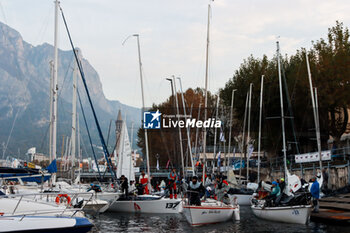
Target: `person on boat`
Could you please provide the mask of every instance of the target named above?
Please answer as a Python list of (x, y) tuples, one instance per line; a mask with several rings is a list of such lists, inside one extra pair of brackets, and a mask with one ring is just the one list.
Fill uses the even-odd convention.
[(319, 201), (320, 191), (320, 187), (318, 182), (315, 176), (314, 178), (313, 176), (312, 181), (313, 182), (310, 191), (311, 194), (314, 207), (313, 213), (317, 213), (319, 212)]
[(144, 173), (146, 172), (142, 171), (140, 176), (139, 179), (139, 183), (142, 185), (143, 189), (143, 194), (149, 194), (149, 190), (148, 185), (149, 181), (148, 180), (148, 175)]
[(170, 199), (173, 199), (173, 196), (176, 200), (177, 198), (177, 188), (176, 184), (177, 178), (176, 170), (174, 167), (171, 172), (170, 172), (168, 176), (169, 184), (169, 185)]
[(136, 190), (135, 181), (130, 181), (130, 194), (131, 192), (134, 196)]
[(281, 178), (279, 184), (279, 188), (280, 186), (281, 193), (283, 193), (286, 183), (285, 184), (285, 179), (283, 178)]
[(102, 192), (101, 187), (100, 185), (91, 183), (89, 189), (88, 187), (87, 192), (88, 192), (92, 190), (96, 192)]
[(197, 176), (193, 176), (192, 178), (192, 182), (191, 180), (187, 189), (189, 197), (188, 196), (189, 202), (189, 204), (192, 205), (200, 206), (201, 205), (201, 201), (200, 200), (201, 194), (205, 193), (205, 189), (201, 182), (198, 181), (198, 177)]
[(212, 190), (213, 190), (214, 185), (211, 174), (208, 174), (204, 184), (204, 186), (206, 189), (206, 197), (210, 197), (211, 195)]
[(122, 191), (125, 195), (126, 198), (128, 195), (128, 190), (129, 186), (128, 184), (128, 180), (123, 174), (120, 179), (120, 186)]
[(164, 180), (162, 178), (160, 185), (159, 184), (161, 194), (164, 194), (166, 188), (166, 184)]
[(227, 195), (227, 193), (230, 188), (227, 181), (220, 175), (219, 174), (216, 178), (216, 182), (215, 193), (216, 196), (218, 201), (224, 202), (225, 197), (229, 197)]
[(277, 197), (281, 195), (281, 190), (277, 182), (278, 181), (273, 181), (272, 184), (271, 190), (272, 189), (270, 193), (267, 197), (266, 199), (269, 201), (273, 201), (274, 202), (277, 198)]

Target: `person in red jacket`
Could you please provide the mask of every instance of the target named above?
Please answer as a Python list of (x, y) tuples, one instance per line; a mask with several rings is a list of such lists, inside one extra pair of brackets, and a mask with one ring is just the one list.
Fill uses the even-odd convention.
[(169, 185), (170, 199), (173, 199), (173, 196), (176, 200), (177, 198), (177, 189), (176, 185), (177, 177), (176, 170), (174, 167), (170, 173), (169, 173), (168, 177), (169, 181)]
[(143, 187), (143, 194), (149, 194), (148, 183), (149, 182), (148, 179), (148, 175), (144, 173), (146, 172), (142, 171), (140, 176), (139, 178), (139, 182)]

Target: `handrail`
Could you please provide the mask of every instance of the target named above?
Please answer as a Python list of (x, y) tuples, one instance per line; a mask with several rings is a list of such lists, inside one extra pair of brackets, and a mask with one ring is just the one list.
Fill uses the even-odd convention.
[[(75, 212), (69, 217), (73, 217), (77, 212), (82, 210), (86, 205), (89, 201), (90, 202), (93, 198), (94, 193), (92, 191), (91, 193), (85, 192), (59, 192), (55, 193), (43, 193), (21, 194), (14, 194), (4, 195), (0, 196), (0, 200), (2, 198), (15, 198), (19, 197), (19, 200), (17, 202), (15, 207), (10, 216), (22, 216), (23, 214), (23, 218), (21, 220), (27, 215), (35, 215), (51, 213), (61, 213), (58, 215), (62, 216), (65, 212)], [(53, 208), (52, 210), (36, 210), (27, 212), (27, 211), (21, 213), (16, 215), (15, 214), (19, 206), (23, 199), (29, 200), (35, 202), (37, 201), (36, 197), (39, 196), (46, 196), (48, 200), (49, 196), (56, 196), (61, 194), (72, 195), (71, 203), (72, 202), (79, 197), (79, 195), (89, 196), (89, 198), (84, 200), (83, 206), (80, 208), (71, 208), (71, 205), (64, 206), (66, 207), (62, 209), (57, 209)], [(31, 199), (23, 198), (26, 197), (31, 197), (29, 196), (34, 196), (33, 200)], [(47, 202), (43, 202), (44, 204), (48, 203), (48, 201), (45, 201)], [(9, 216), (9, 215), (6, 214), (5, 216)]]

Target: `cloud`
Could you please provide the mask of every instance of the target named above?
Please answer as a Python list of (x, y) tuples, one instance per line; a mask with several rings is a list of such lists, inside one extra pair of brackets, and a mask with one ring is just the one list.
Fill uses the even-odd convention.
[[(84, 56), (96, 69), (100, 75), (106, 96), (111, 99), (117, 99), (124, 103), (141, 107), (141, 100), (136, 41), (130, 40), (122, 47), (121, 42), (130, 34), (139, 33), (140, 37), (143, 66), (145, 73), (146, 103), (149, 107), (154, 102), (158, 103), (166, 99), (170, 94), (170, 87), (164, 78), (174, 74), (183, 78), (183, 88), (204, 86), (207, 10), (208, 1), (198, 0), (183, 0), (173, 1), (151, 0), (147, 1), (141, 0), (120, 1), (110, 0), (77, 0), (73, 1), (63, 0), (61, 3), (67, 18), (75, 44), (82, 49)], [(334, 26), (336, 19), (344, 22), (345, 26), (350, 26), (350, 2), (345, 0), (298, 0), (292, 1), (262, 0), (215, 0), (212, 4), (210, 51), (210, 90), (214, 92), (224, 85), (245, 58), (252, 54), (260, 58), (265, 53), (270, 57), (274, 55), (276, 49), (275, 40), (280, 35), (281, 52), (291, 54), (301, 47), (311, 47), (311, 41), (326, 36), (328, 27)], [(45, 42), (53, 43), (53, 1), (41, 0), (29, 2), (25, 0), (2, 1), (8, 24), (18, 30), (26, 40), (35, 45)], [(64, 49), (70, 48), (62, 24), (60, 30), (60, 47)]]

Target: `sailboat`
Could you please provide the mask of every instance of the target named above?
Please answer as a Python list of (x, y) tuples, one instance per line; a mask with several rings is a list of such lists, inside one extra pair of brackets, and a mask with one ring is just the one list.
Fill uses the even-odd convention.
[[(111, 205), (108, 210), (116, 212), (142, 213), (157, 214), (177, 214), (182, 212), (182, 199), (178, 198), (172, 199), (157, 195), (147, 194), (142, 195), (138, 195), (125, 197), (120, 199), (112, 204)], [(121, 175), (125, 175), (129, 180), (135, 179), (135, 175), (133, 170), (131, 156), (131, 151), (130, 142), (125, 122), (123, 122), (122, 131), (120, 135), (120, 141), (121, 143), (119, 151), (118, 150), (119, 155), (117, 167), (117, 174)], [(140, 47), (139, 36), (138, 34), (131, 35), (137, 38), (137, 42), (138, 48), (139, 70), (141, 84), (142, 104), (143, 109), (145, 109), (143, 82), (142, 67)], [(145, 146), (147, 165), (147, 174), (150, 179), (150, 171), (148, 142), (148, 138), (147, 129), (145, 129)], [(150, 191), (150, 182), (148, 179), (148, 185)], [(128, 38), (132, 37), (130, 36), (122, 43), (124, 44)]]
[[(69, 208), (66, 206), (58, 206), (53, 203), (45, 203), (38, 200), (30, 200), (28, 195), (8, 195), (10, 196), (0, 195), (0, 204), (1, 208), (0, 221), (0, 232), (88, 232), (93, 226), (87, 218), (85, 218), (80, 208)], [(48, 194), (42, 194), (44, 200)]]
[[(301, 224), (305, 224), (309, 221), (311, 210), (311, 206), (307, 200), (303, 203), (299, 205), (291, 205), (277, 206), (269, 207), (265, 206), (265, 200), (259, 200), (253, 199), (252, 202), (251, 208), (255, 216), (267, 220), (290, 223)], [(280, 97), (281, 113), (282, 135), (283, 146), (284, 160), (284, 164), (286, 183), (286, 189), (283, 191), (288, 195), (286, 196), (292, 197), (294, 192), (301, 188), (301, 183), (299, 178), (295, 175), (290, 175), (290, 174), (287, 168), (286, 147), (285, 127), (284, 118), (283, 97), (281, 75), (280, 61), (279, 42), (277, 42), (277, 53), (278, 69), (279, 83)]]
[[(208, 199), (202, 202), (200, 206), (189, 205), (186, 201), (183, 206), (183, 214), (185, 215), (186, 219), (191, 226), (197, 226), (216, 223), (223, 222), (227, 221), (232, 219), (234, 215), (236, 220), (240, 220), (239, 205), (235, 202), (231, 202), (230, 204), (226, 204), (220, 201), (212, 199)], [(208, 13), (207, 36), (206, 59), (205, 87), (205, 103), (204, 107), (205, 113), (205, 120), (207, 117), (207, 111), (208, 97), (207, 93), (208, 89), (208, 69), (209, 41), (210, 17), (211, 7), (209, 2), (208, 7)], [(204, 154), (203, 171), (203, 177), (205, 177), (206, 167), (206, 131), (204, 128), (203, 137), (203, 150)]]

